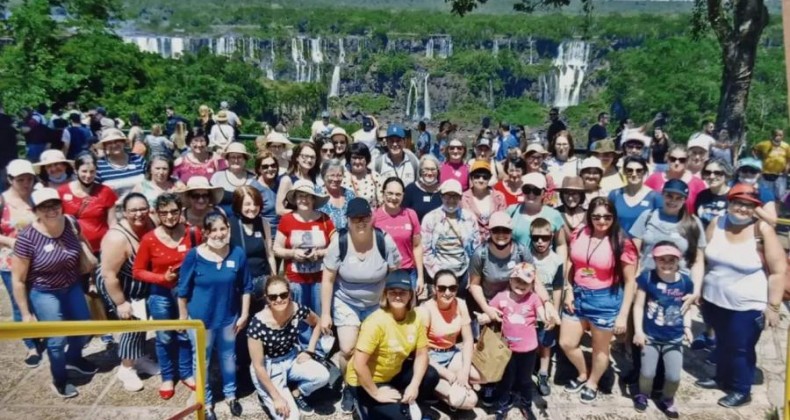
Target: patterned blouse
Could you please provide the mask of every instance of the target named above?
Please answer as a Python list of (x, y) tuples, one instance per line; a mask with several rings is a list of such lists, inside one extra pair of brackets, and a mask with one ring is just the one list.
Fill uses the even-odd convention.
[(366, 198), (373, 209), (379, 207), (383, 202), (382, 192), (383, 182), (379, 174), (374, 171), (369, 171), (365, 178), (361, 180), (351, 174), (350, 171), (346, 171), (344, 176), (343, 187), (353, 191), (356, 196)]
[(275, 358), (284, 356), (291, 352), (297, 343), (299, 322), (308, 318), (310, 311), (308, 308), (291, 303), (297, 307), (294, 314), (291, 318), (282, 328), (276, 329), (266, 325), (261, 319), (262, 311), (255, 315), (250, 322), (247, 331), (248, 337), (261, 341), (263, 345), (265, 355), (270, 358)]
[[(339, 208), (332, 206), (331, 201), (329, 201), (316, 210), (323, 212), (329, 216), (337, 230), (344, 229), (347, 227), (346, 209), (350, 200), (356, 197), (353, 191), (347, 188), (343, 188), (344, 190), (343, 194), (345, 199), (343, 206)], [(326, 189), (323, 189), (322, 193), (326, 193)]]

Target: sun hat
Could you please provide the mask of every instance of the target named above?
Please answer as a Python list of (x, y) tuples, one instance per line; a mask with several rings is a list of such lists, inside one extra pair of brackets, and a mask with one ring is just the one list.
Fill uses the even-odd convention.
[(327, 195), (320, 194), (316, 192), (314, 183), (310, 181), (300, 179), (295, 182), (287, 193), (286, 196), (286, 200), (293, 205), (296, 205), (295, 194), (298, 192), (302, 192), (315, 196), (314, 209), (321, 207), (328, 202), (329, 198)]
[(227, 159), (228, 154), (233, 153), (241, 154), (245, 155), (245, 159), (249, 159), (252, 155), (247, 152), (245, 144), (241, 142), (237, 142), (233, 141), (224, 150), (221, 154), (223, 158)]
[(397, 269), (387, 274), (386, 278), (385, 287), (387, 289), (399, 289), (408, 291), (412, 291), (411, 276), (410, 278), (409, 272), (403, 269)]
[(677, 247), (669, 245), (661, 245), (656, 247), (652, 251), (652, 256), (655, 257), (669, 256), (673, 256), (681, 260), (682, 256), (680, 251)]
[(747, 201), (755, 204), (758, 206), (762, 206), (763, 202), (760, 200), (759, 195), (753, 186), (748, 184), (742, 183), (738, 183), (729, 190), (727, 197), (728, 201), (739, 200)]
[(47, 165), (59, 163), (65, 163), (73, 167), (73, 160), (67, 160), (66, 157), (61, 150), (55, 149), (48, 149), (41, 154), (39, 162), (32, 166), (36, 167), (39, 171)]
[(33, 204), (33, 207), (37, 207), (43, 203), (47, 201), (57, 200), (58, 201), (62, 201), (56, 189), (50, 188), (40, 188), (33, 191), (31, 195), (31, 200)]
[(208, 179), (202, 176), (192, 176), (187, 182), (185, 189), (179, 191), (187, 201), (189, 198), (189, 192), (199, 190), (208, 190), (210, 194), (213, 204), (216, 205), (223, 199), (224, 191), (221, 187), (211, 185)]
[(475, 160), (472, 164), (469, 172), (470, 174), (475, 172), (476, 171), (487, 171), (490, 175), (492, 172), (490, 162), (483, 160)]
[(684, 196), (684, 197), (688, 197), (689, 193), (689, 188), (687, 184), (683, 181), (679, 179), (671, 179), (665, 182), (662, 193), (671, 192), (680, 194)]
[(633, 141), (637, 141), (642, 143), (646, 147), (650, 145), (652, 141), (651, 137), (647, 136), (638, 129), (624, 129), (622, 136), (622, 144), (624, 144)]
[(351, 137), (348, 134), (346, 130), (340, 127), (335, 127), (330, 133), (329, 137), (330, 139), (336, 135), (341, 135), (345, 137), (346, 141), (346, 143), (351, 143), (352, 141)]
[(503, 211), (498, 211), (491, 214), (488, 225), (489, 229), (493, 229), (498, 227), (505, 228), (512, 230), (513, 229), (511, 217), (507, 213)]
[(294, 144), (283, 134), (277, 131), (273, 131), (266, 136), (264, 143), (265, 146), (268, 146), (270, 144), (282, 144), (289, 148), (294, 147)]
[(491, 140), (487, 137), (483, 136), (478, 139), (475, 145), (476, 148), (482, 146), (491, 147)]
[(355, 197), (348, 202), (346, 211), (345, 215), (349, 218), (364, 217), (372, 215), (372, 210), (369, 203), (365, 198), (359, 197)]
[(761, 172), (763, 168), (761, 161), (755, 158), (751, 157), (745, 157), (747, 158), (740, 159), (738, 163), (738, 169), (745, 167), (750, 167), (755, 169)]
[(510, 276), (512, 278), (516, 278), (520, 279), (529, 284), (534, 282), (536, 277), (536, 269), (534, 265), (530, 263), (526, 262), (522, 262), (515, 265), (511, 271)]
[(114, 141), (121, 140), (127, 141), (127, 138), (121, 130), (116, 128), (101, 129), (101, 136), (98, 144)]
[(466, 146), (463, 141), (459, 140), (461, 139), (453, 138), (448, 142), (447, 147), (463, 147), (465, 148)]
[(687, 142), (687, 150), (696, 147), (701, 148), (707, 151), (709, 150), (710, 142), (704, 138), (708, 136), (703, 136), (699, 135), (692, 138)]
[(531, 185), (541, 189), (546, 189), (547, 185), (546, 178), (542, 173), (536, 172), (532, 172), (523, 176), (522, 177), (522, 182), (524, 186)]
[(441, 195), (448, 194), (453, 194), (462, 195), (462, 188), (460, 182), (454, 179), (450, 179), (443, 182), (439, 189)]
[(602, 163), (596, 156), (586, 157), (582, 162), (579, 170), (579, 174), (580, 173), (587, 169), (596, 169), (603, 172), (603, 168)]
[(217, 122), (227, 122), (228, 120), (228, 114), (226, 110), (220, 110), (217, 114), (216, 118)]
[(584, 184), (582, 178), (578, 176), (566, 176), (563, 180), (560, 188), (556, 189), (560, 192), (566, 191), (570, 191), (585, 192)]
[(594, 141), (590, 147), (590, 153), (620, 153), (616, 148), (614, 140), (610, 138)]
[(25, 174), (36, 175), (33, 164), (29, 161), (25, 159), (14, 159), (6, 166), (7, 175), (12, 177), (16, 177)]
[(533, 143), (529, 144), (525, 152), (524, 151), (524, 156), (527, 156), (531, 154), (535, 153), (543, 155), (547, 155), (549, 154), (540, 143)]
[(401, 126), (397, 125), (390, 125), (387, 129), (386, 133), (386, 137), (394, 137), (405, 138), (406, 136), (404, 129)]
[[(383, 128), (379, 128), (376, 132), (376, 138), (379, 139), (385, 139), (388, 137), (387, 132), (388, 134), (388, 130)], [(361, 140), (356, 140), (359, 141)]]

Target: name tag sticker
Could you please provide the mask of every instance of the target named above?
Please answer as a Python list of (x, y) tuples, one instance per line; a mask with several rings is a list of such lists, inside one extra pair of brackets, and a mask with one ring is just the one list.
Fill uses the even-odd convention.
[(209, 168), (206, 169), (207, 173), (209, 173), (209, 174), (214, 172), (214, 168), (209, 167)]
[(257, 238), (261, 238), (262, 236), (262, 232), (257, 231), (255, 232), (254, 233), (254, 237)]
[(73, 200), (73, 195), (71, 194), (64, 194), (63, 198), (64, 198), (65, 201), (69, 201)]
[(186, 245), (182, 244), (180, 245), (178, 245), (177, 250), (179, 252), (185, 252), (187, 250)]
[(516, 264), (515, 261), (509, 261), (507, 264), (507, 268), (509, 269), (513, 269), (514, 268)]
[(661, 283), (661, 282), (657, 284), (657, 288), (660, 290), (665, 291), (667, 289), (667, 285), (665, 283)]
[(423, 202), (427, 203), (431, 202), (431, 198), (433, 197), (429, 196), (424, 196), (423, 198)]
[(312, 225), (312, 230), (319, 231), (320, 231), (320, 226), (314, 225), (313, 227)]
[(405, 230), (407, 230), (411, 231), (412, 229), (412, 225), (410, 224), (405, 224), (404, 227)]
[(454, 175), (457, 177), (461, 177), (462, 174), (461, 171), (454, 171)]
[(524, 197), (522, 196), (518, 196), (517, 199), (518, 202), (522, 202), (524, 201)]
[(226, 264), (227, 267), (230, 268), (235, 268), (235, 261), (227, 261)]
[(644, 207), (648, 207), (649, 206), (649, 202), (646, 200), (642, 200), (644, 201), (641, 201), (640, 205)]
[(126, 169), (133, 170), (137, 168), (137, 165), (135, 164), (129, 164)]
[(44, 251), (46, 252), (50, 252), (54, 250), (54, 248), (53, 244), (46, 244), (43, 248)]

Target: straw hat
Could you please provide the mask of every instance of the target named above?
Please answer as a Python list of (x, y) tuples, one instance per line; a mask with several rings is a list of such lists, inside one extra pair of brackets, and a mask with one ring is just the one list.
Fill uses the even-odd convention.
[(536, 153), (542, 155), (547, 155), (549, 154), (540, 143), (533, 143), (529, 144), (524, 154), (525, 157), (531, 154)]
[(222, 110), (218, 112), (216, 118), (217, 122), (223, 123), (228, 121), (228, 115), (226, 110)]
[(594, 154), (599, 153), (614, 153), (619, 154), (620, 152), (616, 148), (614, 139), (609, 138), (601, 140), (595, 141), (590, 147), (590, 152)]
[(282, 144), (289, 148), (294, 147), (294, 144), (283, 134), (277, 131), (273, 131), (267, 135), (263, 145), (267, 146), (270, 144)]
[(116, 128), (101, 129), (101, 137), (98, 144), (120, 140), (125, 140), (126, 142), (127, 138), (121, 130)]
[(347, 143), (351, 143), (352, 142), (352, 138), (347, 134), (346, 130), (340, 127), (335, 127), (331, 132), (329, 136), (330, 139), (334, 137), (336, 135), (341, 135), (345, 137)]
[(61, 150), (54, 149), (50, 149), (43, 152), (40, 156), (40, 161), (33, 165), (40, 172), (42, 168), (48, 165), (59, 163), (65, 163), (73, 167), (73, 160), (67, 160), (65, 156)]
[(582, 178), (578, 176), (570, 176), (564, 177), (560, 188), (557, 189), (558, 192), (562, 192), (566, 191), (569, 192), (576, 191), (581, 192), (585, 192), (585, 190)]
[(327, 195), (320, 194), (316, 192), (314, 183), (306, 180), (297, 180), (286, 194), (286, 200), (293, 205), (296, 205), (295, 194), (298, 192), (306, 193), (314, 196), (315, 200), (313, 209), (321, 207), (328, 202), (329, 198)]
[(223, 158), (227, 159), (228, 154), (232, 153), (243, 154), (245, 157), (245, 159), (249, 159), (252, 156), (247, 152), (245, 144), (241, 142), (231, 142), (224, 150), (221, 154)]
[(199, 190), (207, 190), (210, 194), (214, 206), (220, 203), (224, 195), (224, 191), (221, 187), (213, 186), (209, 183), (208, 179), (202, 176), (193, 176), (188, 181), (185, 189), (184, 189), (179, 192), (187, 201), (189, 198), (189, 192)]

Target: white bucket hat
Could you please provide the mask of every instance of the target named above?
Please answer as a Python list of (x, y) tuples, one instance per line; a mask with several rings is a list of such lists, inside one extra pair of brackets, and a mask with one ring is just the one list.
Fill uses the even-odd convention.
[(299, 192), (307, 193), (313, 195), (315, 199), (314, 208), (318, 208), (321, 207), (328, 202), (329, 198), (327, 195), (316, 193), (315, 186), (312, 182), (305, 180), (297, 180), (286, 194), (286, 200), (293, 205), (296, 205), (295, 194)]
[(40, 156), (40, 161), (33, 165), (40, 172), (42, 168), (48, 165), (59, 163), (65, 163), (73, 167), (73, 160), (67, 160), (66, 157), (61, 150), (54, 149), (50, 149), (43, 152)]

